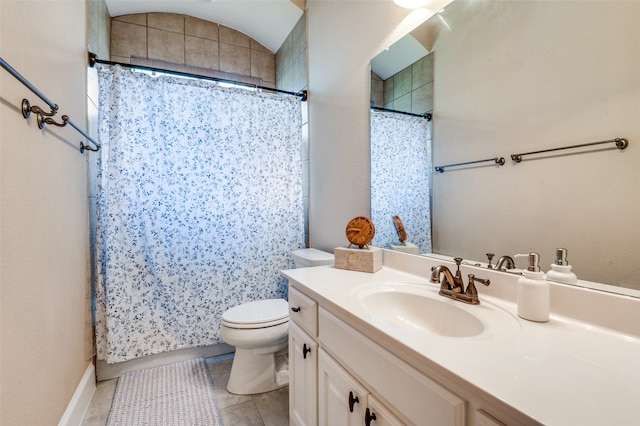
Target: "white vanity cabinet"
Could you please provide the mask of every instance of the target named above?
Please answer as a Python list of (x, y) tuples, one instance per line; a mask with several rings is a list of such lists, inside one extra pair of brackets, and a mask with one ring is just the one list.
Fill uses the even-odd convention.
[(400, 426), (404, 424), (385, 407), (362, 385), (345, 370), (323, 349), (319, 349), (318, 362), (318, 424), (322, 426)]
[[(391, 353), (366, 337), (327, 310), (320, 307), (318, 316), (319, 338), (320, 346), (335, 358), (348, 375), (359, 378), (352, 380), (362, 383), (366, 387), (368, 395), (367, 406), (378, 420), (370, 422), (372, 426), (383, 424), (395, 425), (408, 424), (442, 426), (462, 426), (466, 424), (465, 401), (401, 360)], [(389, 408), (389, 413), (378, 400), (384, 400)]]
[[(609, 323), (608, 316), (574, 310), (574, 306), (591, 310), (603, 303), (622, 312), (638, 312), (638, 299), (603, 296), (589, 289), (550, 283), (559, 310), (547, 324), (527, 321), (517, 317), (517, 277), (467, 265), (465, 273), (476, 269), (492, 281), (492, 293), (484, 294), (481, 305), (473, 306), (437, 296), (438, 286), (430, 283), (425, 274), (441, 261), (385, 251), (384, 267), (375, 273), (359, 272), (327, 266), (284, 270), (281, 274), (289, 280), (290, 311), (291, 347), (290, 370), (291, 425), (362, 425), (367, 417), (367, 410), (377, 418), (370, 425), (391, 424), (453, 426), (514, 426), (569, 425), (598, 426), (606, 424), (628, 425), (637, 423), (637, 413), (633, 410), (635, 393), (623, 390), (640, 388), (640, 356), (639, 331), (632, 327), (626, 335), (624, 324)], [(440, 322), (450, 325), (474, 325), (476, 334), (468, 335), (430, 326)], [(310, 366), (305, 365), (304, 352), (311, 358)], [(603, 401), (607, 404), (585, 404), (584, 401)], [(483, 324), (479, 331), (471, 316)], [(349, 404), (357, 397), (358, 403)]]
[(289, 322), (289, 396), (290, 424), (301, 426), (315, 426), (317, 415), (317, 357), (318, 347), (317, 342), (293, 322)]
[[(396, 416), (372, 395), (369, 395), (368, 402), (368, 406), (365, 412), (365, 425), (376, 426), (398, 426), (405, 425)], [(366, 423), (368, 419), (371, 423)]]
[[(471, 388), (458, 378), (446, 376), (443, 372), (430, 366), (422, 368), (411, 365), (396, 348), (397, 341), (390, 336), (380, 335), (370, 337), (366, 325), (353, 324), (352, 315), (329, 303), (318, 302), (298, 288), (289, 285), (290, 320), (289, 325), (289, 398), (290, 424), (301, 426), (397, 426), (401, 425), (442, 426), (526, 426), (538, 424), (476, 388)], [(424, 364), (425, 359), (416, 365)]]
[[(446, 426), (463, 426), (465, 421), (465, 402), (452, 393), (397, 358), (318, 305), (316, 301), (290, 285), (289, 290), (290, 322), (289, 334), (290, 412), (290, 424), (295, 425), (368, 425), (372, 426), (414, 424)], [(353, 402), (353, 410), (350, 406), (350, 395)]]
[(318, 345), (316, 341), (317, 333), (317, 303), (292, 287), (289, 287), (289, 306), (290, 310), (289, 333), (289, 398), (290, 424), (301, 426), (315, 426), (317, 422), (317, 379)]

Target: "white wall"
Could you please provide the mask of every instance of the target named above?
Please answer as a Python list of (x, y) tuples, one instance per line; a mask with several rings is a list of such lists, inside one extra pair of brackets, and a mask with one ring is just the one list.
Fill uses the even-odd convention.
[[(469, 10), (464, 26), (455, 20), (449, 22), (453, 31), (442, 31), (435, 44), (434, 127), (434, 165), (504, 156), (508, 163), (502, 167), (486, 167), (446, 172), (434, 176), (433, 209), (434, 251), (483, 261), (486, 252), (494, 252), (497, 256), (534, 251), (541, 253), (541, 268), (548, 271), (556, 247), (567, 247), (569, 260), (578, 276), (589, 280), (640, 288), (640, 274), (637, 267), (640, 254), (640, 193), (638, 189), (640, 156), (640, 33), (637, 22), (640, 17), (640, 2), (492, 2), (458, 3), (458, 7)], [(567, 155), (535, 160), (533, 155), (515, 166), (509, 154), (610, 139), (617, 137), (629, 138), (630, 146), (624, 151), (617, 150)]]
[(427, 18), (422, 11), (412, 13), (395, 5), (389, 0), (349, 1), (309, 0), (307, 10), (309, 93), (310, 193), (309, 219), (310, 225), (310, 246), (332, 252), (335, 247), (348, 245), (345, 233), (346, 224), (351, 218), (361, 215), (370, 216), (370, 148), (369, 141), (370, 73), (369, 60)]
[[(0, 302), (0, 424), (58, 424), (92, 357), (88, 273), (89, 258), (86, 159), (79, 152), (80, 135), (71, 128), (47, 126), (43, 132), (37, 128), (35, 116), (26, 121), (18, 110), (23, 97), (42, 107), (47, 106), (4, 70), (0, 70)], [(62, 1), (2, 1), (0, 5), (0, 55), (61, 108), (57, 118), (66, 113), (80, 126), (86, 125), (86, 6), (84, 0)]]

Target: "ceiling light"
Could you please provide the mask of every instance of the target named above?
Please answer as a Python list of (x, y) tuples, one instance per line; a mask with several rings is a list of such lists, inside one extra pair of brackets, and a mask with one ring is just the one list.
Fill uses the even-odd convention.
[(411, 9), (415, 9), (420, 8), (426, 6), (429, 2), (429, 0), (393, 0), (395, 4), (401, 7)]

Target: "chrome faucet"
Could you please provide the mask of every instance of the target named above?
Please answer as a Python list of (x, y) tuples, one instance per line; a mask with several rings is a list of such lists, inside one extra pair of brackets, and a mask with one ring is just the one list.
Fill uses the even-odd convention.
[[(515, 264), (514, 260), (511, 256), (505, 255), (501, 257), (500, 258), (495, 266), (496, 270), (515, 269)], [(504, 267), (503, 269), (503, 265), (505, 265)]]
[[(491, 280), (477, 278), (472, 274), (468, 274), (469, 283), (465, 292), (464, 284), (460, 270), (460, 265), (463, 259), (461, 258), (453, 258), (458, 268), (454, 276), (447, 266), (441, 265), (433, 267), (430, 280), (434, 283), (441, 283), (439, 294), (445, 297), (471, 304), (480, 304), (478, 294), (474, 283), (478, 282), (488, 286)], [(444, 278), (441, 280), (441, 274), (444, 274)]]

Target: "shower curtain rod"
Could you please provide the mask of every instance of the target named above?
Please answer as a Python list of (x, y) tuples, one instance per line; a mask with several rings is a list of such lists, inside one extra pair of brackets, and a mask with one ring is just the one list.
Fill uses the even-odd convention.
[(389, 112), (419, 117), (425, 118), (428, 120), (426, 121), (431, 121), (432, 117), (432, 113), (418, 114), (401, 111), (379, 107), (372, 106), (371, 109), (374, 110), (384, 112)]
[(40, 106), (33, 105), (24, 97), (21, 105), (22, 116), (27, 120), (32, 112), (37, 115), (38, 128), (43, 129), (46, 124), (52, 124), (59, 127), (63, 127), (69, 124), (85, 138), (95, 146), (95, 148), (80, 142), (80, 152), (84, 153), (85, 150), (94, 152), (100, 150), (100, 144), (96, 142), (79, 127), (74, 123), (68, 115), (61, 115), (62, 122), (56, 122), (52, 117), (57, 114), (59, 107), (16, 70), (3, 59), (0, 56), (0, 65), (9, 73), (37, 96), (49, 106), (51, 111), (46, 113)]
[(299, 97), (303, 102), (307, 100), (307, 90), (304, 90), (297, 92), (286, 91), (278, 89), (266, 87), (248, 83), (240, 82), (232, 80), (213, 77), (190, 73), (163, 69), (159, 68), (109, 61), (99, 59), (95, 53), (89, 52), (89, 66), (94, 67), (96, 63), (110, 66), (117, 65), (124, 67), (154, 72), (158, 72), (168, 74), (205, 80), (223, 83), (227, 83), (262, 90), (270, 91), (283, 94), (295, 96)]

